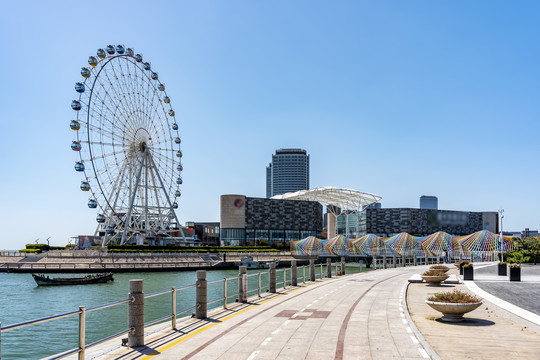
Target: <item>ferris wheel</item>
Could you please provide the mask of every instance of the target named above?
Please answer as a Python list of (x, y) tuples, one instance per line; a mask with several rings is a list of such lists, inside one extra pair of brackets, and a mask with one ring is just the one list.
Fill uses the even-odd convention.
[(69, 125), (76, 135), (70, 148), (79, 154), (74, 170), (85, 175), (79, 188), (90, 194), (88, 205), (89, 209), (98, 209), (96, 234), (103, 235), (102, 245), (113, 242), (123, 244), (131, 240), (152, 237), (185, 238), (182, 229), (175, 212), (181, 193), (182, 154), (178, 123), (163, 84), (149, 62), (143, 60), (143, 56), (122, 45), (109, 45), (104, 49), (98, 49), (96, 56), (90, 56), (88, 60), (89, 65), (81, 70), (82, 81), (76, 83), (75, 90), (80, 96), (70, 104), (76, 115)]

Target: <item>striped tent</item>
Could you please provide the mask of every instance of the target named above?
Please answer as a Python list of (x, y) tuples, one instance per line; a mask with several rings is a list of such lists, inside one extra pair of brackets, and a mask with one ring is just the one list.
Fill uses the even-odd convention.
[(355, 255), (360, 255), (371, 256), (378, 255), (376, 256), (390, 255), (394, 254), (390, 248), (386, 245), (382, 238), (377, 236), (373, 234), (369, 234), (355, 239), (351, 239), (351, 253)]
[(443, 249), (449, 254), (452, 248), (452, 236), (445, 232), (437, 232), (425, 237), (418, 237), (414, 239), (419, 243), (420, 247), (425, 254), (429, 256), (441, 256)]
[(512, 250), (512, 239), (503, 237), (501, 242), (500, 236), (491, 232), (486, 230), (483, 230), (469, 235), (457, 238), (464, 252), (473, 255), (480, 257), (484, 257), (485, 255), (500, 251), (504, 252)]
[(304, 239), (296, 241), (291, 241), (291, 251), (292, 255), (313, 256), (320, 255), (322, 249), (321, 248), (320, 240), (314, 236), (310, 236)]
[(390, 249), (391, 248), (394, 253), (400, 256), (407, 255), (405, 256), (421, 253), (421, 249), (419, 245), (415, 240), (414, 237), (407, 233), (404, 232), (388, 238), (382, 239)]
[(342, 234), (335, 237), (326, 241), (324, 241), (323, 246), (325, 251), (327, 255), (342, 256), (349, 255), (350, 251), (350, 246), (351, 240), (346, 238)]

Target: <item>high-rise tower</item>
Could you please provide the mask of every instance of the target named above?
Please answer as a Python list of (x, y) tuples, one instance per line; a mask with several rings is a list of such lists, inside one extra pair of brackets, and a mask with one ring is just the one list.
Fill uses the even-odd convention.
[(278, 149), (272, 157), (272, 161), (266, 169), (266, 193), (268, 197), (296, 191), (309, 189), (309, 156), (305, 150), (301, 149)]

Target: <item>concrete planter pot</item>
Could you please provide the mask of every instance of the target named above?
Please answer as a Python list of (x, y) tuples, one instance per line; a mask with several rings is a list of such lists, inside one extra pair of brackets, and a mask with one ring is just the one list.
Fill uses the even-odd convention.
[(442, 283), (441, 282), (446, 280), (447, 278), (448, 280), (449, 275), (439, 276), (427, 276), (421, 275), (422, 279), (430, 285), (437, 286), (438, 286)]
[(498, 275), (501, 276), (506, 276), (507, 274), (507, 264), (498, 264)]
[(443, 314), (442, 321), (451, 322), (460, 322), (465, 320), (463, 317), (464, 314), (472, 311), (479, 307), (483, 302), (473, 303), (449, 303), (435, 302), (426, 300), (426, 302), (429, 306)]
[(463, 279), (466, 280), (474, 280), (474, 270), (472, 266), (466, 266), (468, 267), (463, 267)]
[(509, 274), (510, 279), (508, 280), (513, 281), (521, 281), (521, 268), (509, 268), (510, 272), (510, 276)]

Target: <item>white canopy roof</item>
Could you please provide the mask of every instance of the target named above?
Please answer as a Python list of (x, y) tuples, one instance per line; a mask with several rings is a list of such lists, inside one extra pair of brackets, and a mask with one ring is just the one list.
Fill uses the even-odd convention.
[(378, 202), (383, 198), (380, 196), (355, 190), (335, 187), (321, 187), (316, 189), (298, 191), (275, 196), (271, 199), (308, 200), (311, 201), (317, 201), (325, 205), (332, 205), (338, 207), (342, 210), (349, 210), (358, 211), (363, 207)]

